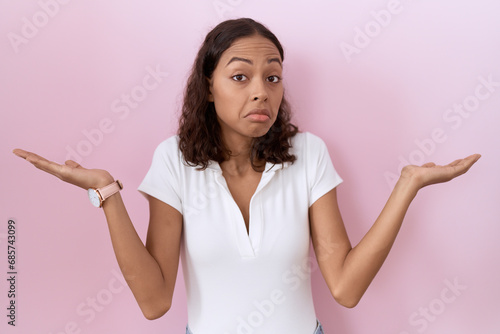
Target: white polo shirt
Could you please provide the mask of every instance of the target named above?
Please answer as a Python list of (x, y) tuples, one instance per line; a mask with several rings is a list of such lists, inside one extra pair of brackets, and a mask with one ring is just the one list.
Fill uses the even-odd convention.
[(218, 162), (213, 161), (204, 172), (186, 165), (178, 146), (178, 136), (173, 136), (161, 143), (155, 151), (151, 167), (138, 189), (170, 205), (183, 215), (183, 231), (181, 245), (181, 260), (187, 295), (188, 323), (193, 334), (304, 334), (313, 333), (316, 327), (316, 318), (311, 291), (310, 272), (318, 266), (310, 252), (310, 235), (308, 209), (315, 201), (342, 182), (331, 161), (326, 145), (319, 137), (307, 132), (297, 134), (292, 140), (291, 152), (298, 158), (294, 163), (277, 164), (267, 163), (259, 184), (250, 202), (249, 213), (249, 234), (240, 210), (230, 193)]

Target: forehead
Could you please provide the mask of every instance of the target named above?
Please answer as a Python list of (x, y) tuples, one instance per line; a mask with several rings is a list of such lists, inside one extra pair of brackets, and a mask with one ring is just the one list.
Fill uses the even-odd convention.
[(244, 37), (236, 40), (228, 49), (224, 51), (221, 57), (220, 62), (225, 65), (232, 57), (239, 57), (256, 58), (261, 57), (266, 59), (269, 58), (279, 58), (281, 61), (281, 57), (279, 51), (275, 45), (268, 39), (259, 35), (253, 35), (255, 36)]

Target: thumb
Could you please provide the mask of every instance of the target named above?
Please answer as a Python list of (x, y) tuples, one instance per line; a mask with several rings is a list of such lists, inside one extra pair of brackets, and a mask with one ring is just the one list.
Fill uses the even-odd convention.
[(83, 168), (80, 164), (72, 160), (67, 160), (66, 162), (65, 160), (65, 165), (75, 168)]

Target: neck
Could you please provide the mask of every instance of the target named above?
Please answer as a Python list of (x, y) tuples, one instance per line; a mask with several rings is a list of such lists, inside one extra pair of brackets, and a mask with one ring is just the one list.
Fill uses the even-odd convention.
[[(221, 168), (226, 172), (233, 175), (243, 175), (249, 172), (253, 172), (253, 169), (251, 165), (250, 155), (251, 151), (252, 138), (248, 137), (244, 138), (240, 136), (223, 136), (223, 141), (224, 145), (231, 153), (225, 157), (225, 161), (221, 164)], [(263, 169), (265, 165), (265, 161), (255, 162), (258, 167)]]

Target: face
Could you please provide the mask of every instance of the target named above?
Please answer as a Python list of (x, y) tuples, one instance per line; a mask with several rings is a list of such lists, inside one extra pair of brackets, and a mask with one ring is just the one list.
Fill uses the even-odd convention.
[(261, 36), (257, 35), (236, 40), (222, 55), (210, 81), (210, 95), (209, 100), (214, 103), (217, 116), (222, 132), (223, 140), (231, 142), (265, 135), (276, 119), (283, 95), (282, 72), (281, 57), (277, 48), (272, 42)]

